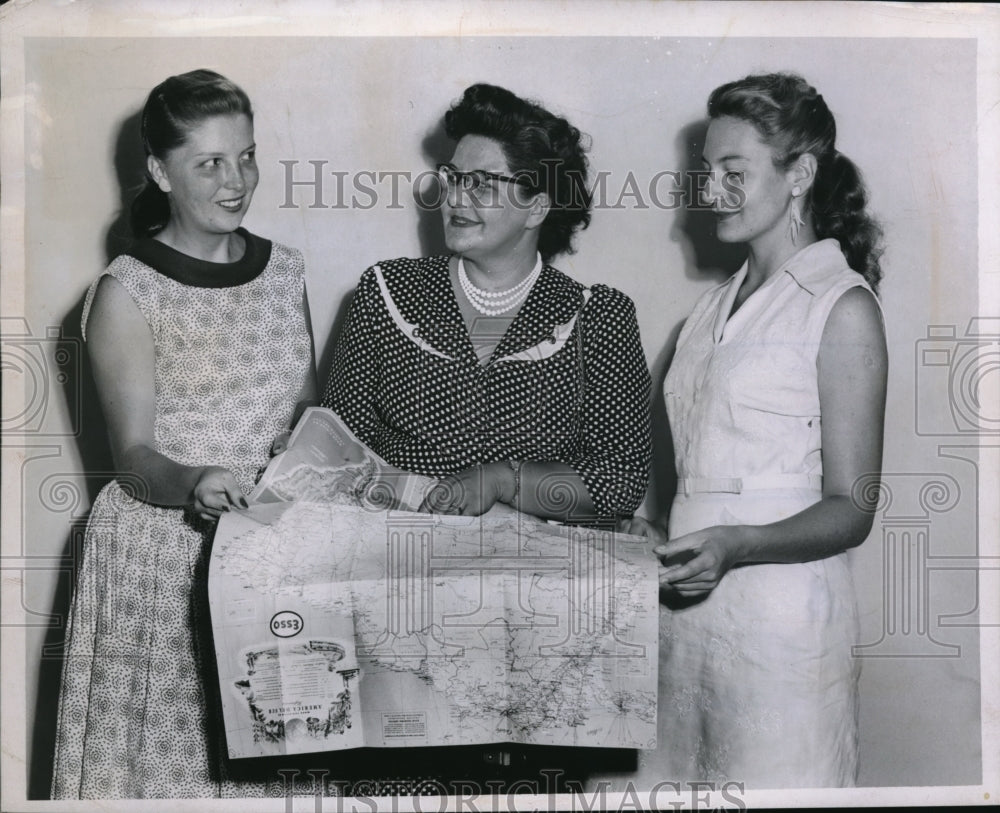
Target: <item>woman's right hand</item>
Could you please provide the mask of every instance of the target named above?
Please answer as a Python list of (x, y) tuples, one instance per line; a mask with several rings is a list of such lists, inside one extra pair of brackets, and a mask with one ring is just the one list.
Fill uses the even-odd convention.
[(203, 519), (213, 521), (218, 519), (223, 512), (228, 512), (232, 507), (247, 508), (248, 504), (241, 488), (232, 472), (222, 467), (210, 466), (202, 470), (193, 489), (193, 509)]

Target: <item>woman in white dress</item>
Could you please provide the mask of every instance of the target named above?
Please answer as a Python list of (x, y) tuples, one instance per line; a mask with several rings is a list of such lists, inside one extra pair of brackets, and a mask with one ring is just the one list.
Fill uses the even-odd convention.
[(641, 774), (653, 782), (672, 779), (745, 782), (747, 788), (846, 786), (855, 782), (857, 762), (857, 663), (850, 654), (858, 623), (854, 590), (845, 552), (865, 540), (872, 526), (881, 461), (887, 357), (880, 307), (874, 294), (879, 277), (879, 228), (865, 211), (866, 196), (857, 167), (835, 149), (836, 124), (821, 95), (799, 76), (776, 74), (749, 77), (720, 87), (711, 94), (704, 162), (712, 177), (706, 193), (716, 212), (718, 239), (748, 244), (748, 259), (735, 276), (702, 296), (684, 325), (664, 387), (674, 445), (679, 485), (666, 532), (639, 519), (630, 528), (657, 538), (661, 588), (659, 751), (643, 753)]

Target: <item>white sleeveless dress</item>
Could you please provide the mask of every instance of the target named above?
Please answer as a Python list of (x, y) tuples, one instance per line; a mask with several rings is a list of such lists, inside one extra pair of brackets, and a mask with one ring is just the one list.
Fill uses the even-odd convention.
[[(731, 569), (705, 600), (681, 606), (661, 604), (660, 635), (658, 751), (640, 753), (641, 774), (652, 783), (672, 779), (745, 782), (748, 789), (854, 785), (857, 763), (858, 663), (850, 654), (858, 639), (855, 594), (846, 554), (806, 563), (752, 565)], [(827, 318), (841, 294), (854, 287), (869, 288), (862, 277), (848, 267), (835, 239), (811, 244), (792, 257), (727, 320), (747, 268), (702, 297), (685, 324), (664, 387), (680, 482), (670, 517), (670, 539), (714, 525), (771, 523), (795, 514), (822, 498), (821, 420), (816, 360)]]
[[(203, 640), (208, 618), (206, 594), (207, 555), (214, 526), (181, 508), (160, 507), (141, 501), (142, 485), (122, 477), (102, 489), (92, 508), (67, 631), (52, 788), (53, 798), (170, 798), (281, 794), (280, 776), (268, 783), (259, 775), (247, 780), (235, 778), (222, 757), (225, 752), (212, 698), (214, 675), (209, 641)], [(303, 310), (304, 268), (300, 253), (246, 234), (248, 249), (244, 260), (234, 264), (204, 264), (147, 240), (136, 253), (162, 266), (163, 273), (131, 255), (118, 256), (104, 272), (118, 280), (138, 306), (150, 327), (155, 347), (156, 414), (154, 432), (156, 450), (186, 466), (218, 465), (230, 468), (245, 491), (249, 491), (277, 433), (288, 424), (311, 362), (311, 343)], [(96, 285), (95, 281), (84, 304), (84, 330)], [(208, 288), (210, 280), (229, 282)]]

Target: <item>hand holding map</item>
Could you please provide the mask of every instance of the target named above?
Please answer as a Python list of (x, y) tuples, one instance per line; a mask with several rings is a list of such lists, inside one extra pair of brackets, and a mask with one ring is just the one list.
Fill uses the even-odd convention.
[(436, 483), (434, 479), (403, 471), (390, 465), (361, 443), (335, 413), (326, 408), (312, 407), (305, 411), (287, 442), (286, 448), (272, 459), (249, 498), (252, 503), (269, 503), (299, 500), (361, 505), (382, 509), (419, 510), (426, 491)]
[(248, 511), (230, 513), (219, 521), (210, 563), (209, 592), (229, 756), (237, 758), (387, 746), (513, 743), (640, 748), (655, 746), (657, 659), (657, 566), (647, 539), (605, 530), (553, 525), (509, 509), (478, 517), (446, 516), (396, 509), (420, 504), (433, 480), (392, 469), (359, 443), (331, 411), (309, 410), (284, 453), (272, 461)]

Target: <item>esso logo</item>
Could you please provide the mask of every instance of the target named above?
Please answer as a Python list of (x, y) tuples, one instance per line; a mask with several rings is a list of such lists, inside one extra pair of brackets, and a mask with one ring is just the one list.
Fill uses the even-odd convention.
[(287, 638), (297, 635), (303, 629), (303, 620), (299, 614), (293, 611), (282, 611), (275, 614), (271, 619), (269, 623), (271, 632), (278, 637)]

